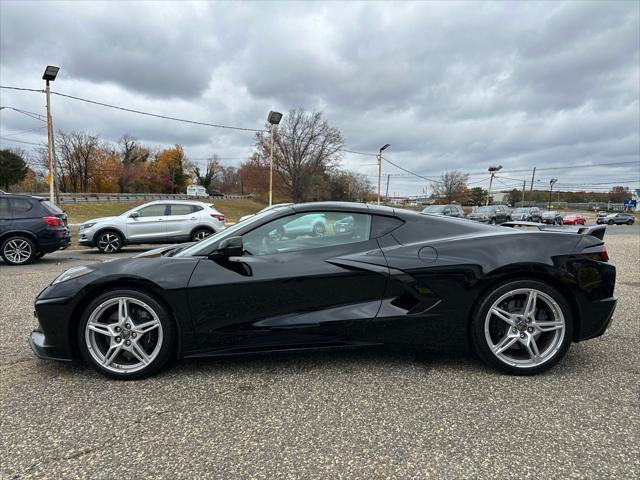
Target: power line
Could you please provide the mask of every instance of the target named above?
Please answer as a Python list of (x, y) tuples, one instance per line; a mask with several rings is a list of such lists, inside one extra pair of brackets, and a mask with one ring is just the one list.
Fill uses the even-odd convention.
[(8, 138), (6, 138), (2, 136), (0, 136), (0, 140), (5, 141), (19, 143), (33, 145), (38, 146), (42, 146), (45, 144), (41, 143), (37, 143), (26, 141)]
[(0, 86), (0, 89), (6, 89), (22, 91), (28, 91), (32, 92), (45, 93), (45, 90), (39, 89), (33, 89), (20, 87), (6, 86)]
[(0, 106), (0, 110), (6, 109), (15, 111), (22, 114), (40, 121), (45, 122), (46, 122), (45, 116), (34, 112), (31, 112), (13, 107), (4, 106)]

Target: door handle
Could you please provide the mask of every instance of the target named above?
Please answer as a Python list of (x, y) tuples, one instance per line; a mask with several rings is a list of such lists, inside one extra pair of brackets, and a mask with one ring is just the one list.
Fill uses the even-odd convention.
[(162, 222), (160, 221), (164, 221), (165, 220), (161, 218), (156, 221)]

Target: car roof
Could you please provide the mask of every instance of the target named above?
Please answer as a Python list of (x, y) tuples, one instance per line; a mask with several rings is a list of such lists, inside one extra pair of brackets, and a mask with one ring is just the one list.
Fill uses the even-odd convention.
[(213, 204), (195, 200), (167, 199), (165, 200), (156, 200), (140, 205), (140, 207), (148, 205), (159, 204), (164, 204), (168, 203), (173, 204), (184, 204), (195, 205), (210, 206)]
[(363, 203), (351, 202), (344, 202), (325, 201), (321, 202), (313, 202), (297, 204), (293, 204), (290, 206), (294, 211), (299, 212), (319, 210), (336, 211), (344, 211), (358, 213), (373, 213), (385, 215), (394, 215), (397, 210), (387, 206), (372, 205)]
[(0, 197), (6, 197), (21, 198), (34, 199), (39, 201), (48, 200), (46, 197), (36, 196), (27, 194), (15, 193), (10, 193), (4, 192), (6, 193), (0, 193)]

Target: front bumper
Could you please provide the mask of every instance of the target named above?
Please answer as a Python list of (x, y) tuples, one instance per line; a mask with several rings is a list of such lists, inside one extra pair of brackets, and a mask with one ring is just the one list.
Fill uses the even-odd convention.
[[(72, 351), (70, 339), (75, 332), (71, 332), (70, 321), (73, 306), (71, 297), (64, 296), (51, 298), (38, 298), (35, 303), (34, 315), (38, 323), (38, 328), (31, 333), (28, 337), (29, 344), (35, 355), (42, 359), (65, 361), (73, 361), (75, 357)], [(44, 292), (53, 287), (47, 287)]]

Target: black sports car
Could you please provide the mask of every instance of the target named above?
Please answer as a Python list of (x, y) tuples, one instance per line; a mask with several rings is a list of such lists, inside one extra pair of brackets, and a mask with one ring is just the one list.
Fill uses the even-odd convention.
[[(39, 295), (34, 306), (40, 326), (28, 337), (35, 354), (43, 359), (85, 360), (104, 375), (124, 379), (142, 378), (156, 372), (172, 357), (197, 357), (297, 349), (390, 344), (475, 351), (487, 363), (507, 373), (531, 374), (546, 370), (563, 357), (571, 343), (602, 335), (610, 321), (617, 301), (614, 293), (615, 267), (609, 264), (602, 236), (606, 227), (548, 227), (535, 224), (535, 231), (489, 226), (455, 218), (423, 215), (411, 211), (359, 204), (330, 202), (293, 205), (267, 211), (191, 245), (154, 250), (142, 256), (69, 269)], [(322, 235), (280, 235), (289, 223), (323, 216), (326, 228)]]

